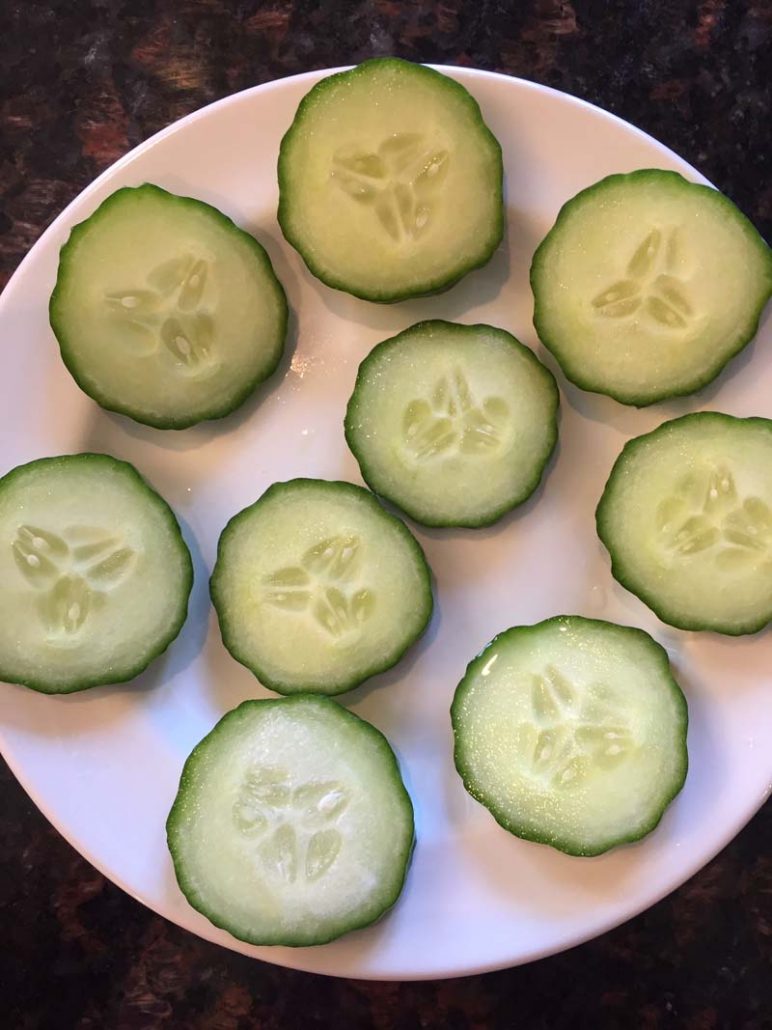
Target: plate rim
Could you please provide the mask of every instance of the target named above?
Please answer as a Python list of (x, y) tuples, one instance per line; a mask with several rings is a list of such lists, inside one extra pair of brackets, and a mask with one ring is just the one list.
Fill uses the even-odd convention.
[[(12, 287), (34, 254), (66, 221), (70, 210), (97, 190), (100, 185), (132, 160), (164, 139), (209, 115), (218, 108), (250, 95), (270, 91), (287, 83), (300, 84), (306, 80), (311, 86), (323, 78), (349, 70), (356, 66), (350, 64), (302, 72), (269, 80), (219, 98), (192, 111), (154, 133), (133, 147), (102, 171), (75, 195), (44, 230), (20, 261), (0, 294), (0, 313)], [(649, 142), (678, 161), (687, 164), (700, 182), (713, 188), (718, 188), (684, 158), (644, 130), (596, 104), (558, 89), (521, 77), (502, 72), (458, 65), (423, 62), (408, 62), (421, 63), (441, 73), (461, 77), (492, 79), (517, 84), (536, 93), (551, 95), (580, 108), (589, 109)]]

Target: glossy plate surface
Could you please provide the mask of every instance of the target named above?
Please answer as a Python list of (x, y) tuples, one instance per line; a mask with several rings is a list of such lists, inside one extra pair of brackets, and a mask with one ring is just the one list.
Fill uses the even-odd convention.
[[(163, 830), (185, 756), (222, 714), (247, 698), (268, 695), (223, 649), (206, 590), (219, 532), (233, 513), (255, 500), (271, 482), (304, 475), (362, 481), (344, 441), (342, 419), (359, 363), (375, 343), (426, 317), (486, 322), (506, 328), (544, 357), (532, 328), (528, 270), (532, 253), (567, 198), (607, 173), (651, 166), (674, 169), (702, 182), (700, 175), (657, 142), (606, 113), (557, 92), (515, 79), (468, 70), (449, 70), (475, 95), (505, 154), (509, 232), (491, 263), (443, 295), (391, 306), (369, 305), (315, 282), (278, 231), (275, 169), (279, 143), (301, 98), (323, 72), (280, 81), (226, 99), (183, 120), (136, 149), (88, 188), (43, 235), (0, 300), (0, 471), (40, 456), (85, 450), (105, 451), (133, 462), (178, 512), (193, 552), (197, 576), (188, 624), (167, 655), (134, 683), (56, 699), (6, 684), (0, 691), (0, 743), (10, 766), (47, 817), (88, 860), (144, 904), (202, 937), (268, 961), (323, 973), (364, 978), (408, 979), (458, 975), (520, 963), (570, 947), (631, 917), (683, 882), (728, 842), (767, 797), (772, 781), (772, 632), (736, 639), (672, 631), (612, 581), (592, 516), (609, 470), (624, 441), (674, 415), (702, 408), (772, 417), (769, 316), (754, 344), (703, 394), (637, 411), (574, 389), (558, 374), (562, 403), (559, 451), (537, 496), (493, 528), (474, 531), (416, 531), (436, 576), (437, 612), (427, 636), (397, 668), (341, 699), (388, 735), (400, 758), (416, 808), (418, 843), (404, 895), (381, 925), (316, 949), (253, 948), (236, 941), (190, 909), (176, 886)], [(577, 613), (641, 626), (667, 647), (689, 701), (690, 770), (685, 788), (650, 838), (596, 859), (575, 859), (507, 835), (464, 791), (453, 764), (449, 703), (469, 659), (502, 628), (560, 613)], [(292, 311), (290, 352), (276, 376), (230, 419), (180, 432), (151, 430), (102, 411), (78, 390), (61, 363), (47, 320), (47, 300), (54, 283), (58, 250), (69, 230), (115, 188), (147, 181), (215, 204), (264, 243), (286, 288)]]

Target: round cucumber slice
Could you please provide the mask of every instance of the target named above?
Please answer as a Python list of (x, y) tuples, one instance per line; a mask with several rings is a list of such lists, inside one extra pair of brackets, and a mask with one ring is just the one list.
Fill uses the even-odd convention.
[(754, 633), (772, 621), (772, 421), (761, 418), (738, 418), (715, 412), (697, 412), (666, 422), (655, 430), (628, 442), (614, 465), (596, 512), (598, 533), (612, 558), (612, 573), (619, 582), (646, 603), (665, 622), (685, 630), (708, 630), (731, 635)]
[(553, 376), (531, 352), (506, 331), (485, 325), (460, 325), (438, 320), (423, 322), (376, 346), (360, 367), (345, 419), (346, 438), (368, 485), (425, 526), (487, 526), (530, 496), (537, 486), (557, 441), (558, 392)]
[(171, 509), (130, 464), (105, 455), (88, 453), (41, 459), (13, 469), (0, 480), (0, 679), (47, 693), (66, 693), (132, 679), (168, 647), (184, 624), (193, 578), (191, 557)]
[(60, 345), (62, 358), (81, 389), (103, 407), (154, 427), (182, 429), (204, 420), (223, 417), (240, 405), (276, 368), (283, 350), (288, 317), (285, 294), (261, 245), (216, 208), (191, 198), (176, 196), (155, 185), (118, 189), (84, 222), (74, 227), (61, 252), (57, 282), (50, 303), (50, 323)]
[(167, 822), (168, 843), (180, 887), (192, 906), (235, 937), (253, 944), (299, 946), (322, 944), (376, 921), (397, 901), (404, 882), (414, 842), (413, 810), (394, 755), (385, 737), (374, 727), (327, 698), (304, 696), (246, 702), (223, 717), (211, 733), (195, 748), (185, 764), (178, 793)]
[(683, 786), (687, 771), (687, 705), (683, 694), (673, 677), (665, 650), (642, 630), (576, 616), (558, 616), (532, 626), (517, 626), (498, 635), (469, 665), (456, 691), (451, 711), (455, 742), (455, 764), (468, 792), (489, 809), (500, 826), (523, 839), (547, 844), (570, 855), (591, 856), (643, 837), (657, 826), (665, 810)]
[(668, 397), (692, 393), (709, 383), (753, 337), (772, 288), (772, 255), (754, 227), (726, 197), (711, 188), (689, 182), (675, 172), (649, 169), (609, 176), (577, 195), (562, 208), (555, 224), (535, 253), (530, 274), (535, 301), (534, 323), (542, 343), (553, 352), (568, 379), (585, 390), (606, 394), (623, 403), (644, 406)]
[(478, 104), (459, 83), (429, 68), (394, 58), (379, 58), (321, 80), (303, 100), (281, 146), (278, 168), (280, 192), (279, 221), (285, 237), (298, 251), (312, 273), (328, 285), (371, 301), (391, 302), (448, 288), (471, 270), (486, 263), (502, 239), (504, 222), (502, 149), (484, 122)]
[(249, 668), (266, 686), (281, 693), (338, 694), (393, 666), (428, 627), (433, 605), (430, 572), (419, 544), (400, 521), (386, 511), (367, 490), (349, 483), (300, 479), (272, 485), (257, 502), (232, 518), (221, 535), (210, 589), (225, 646), (237, 660)]

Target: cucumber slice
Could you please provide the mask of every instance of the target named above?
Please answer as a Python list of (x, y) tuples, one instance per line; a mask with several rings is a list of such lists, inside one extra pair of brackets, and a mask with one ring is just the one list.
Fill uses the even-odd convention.
[(168, 843), (180, 887), (192, 906), (235, 937), (253, 944), (299, 946), (322, 944), (378, 920), (396, 901), (402, 889), (414, 842), (413, 810), (394, 755), (385, 737), (373, 726), (324, 697), (299, 697), (245, 702), (226, 715), (193, 751), (184, 766), (178, 793), (167, 822)]
[(367, 490), (349, 483), (300, 479), (272, 485), (258, 501), (232, 518), (221, 535), (210, 588), (225, 645), (235, 659), (249, 668), (266, 686), (281, 693), (310, 692), (324, 694), (338, 694), (393, 666), (428, 627), (433, 605), (430, 572), (419, 544), (399, 520), (387, 512)]
[(772, 620), (772, 421), (761, 418), (738, 418), (715, 412), (697, 412), (666, 422), (655, 430), (628, 442), (614, 465), (596, 513), (598, 533), (612, 558), (612, 573), (619, 582), (643, 600), (664, 622), (685, 630), (708, 630), (733, 635), (755, 633)]
[(345, 419), (346, 438), (368, 485), (425, 526), (487, 526), (533, 494), (557, 441), (558, 392), (553, 376), (531, 352), (506, 331), (485, 325), (464, 326), (438, 320), (423, 322), (376, 346), (360, 367)]
[(123, 188), (109, 196), (86, 221), (74, 227), (61, 252), (57, 282), (50, 303), (50, 323), (60, 345), (62, 358), (81, 389), (102, 406), (154, 427), (182, 429), (206, 419), (222, 418), (241, 404), (276, 368), (282, 354), (287, 326), (287, 300), (264, 249), (216, 208), (191, 198), (176, 196), (147, 183), (137, 188)]
[(372, 301), (391, 302), (448, 288), (471, 270), (486, 263), (502, 239), (504, 222), (502, 189), (503, 167), (500, 145), (484, 123), (478, 104), (461, 85), (434, 70), (394, 58), (378, 58), (321, 80), (303, 100), (281, 145), (278, 169), (280, 191), (279, 222), (287, 241), (297, 249), (312, 273), (329, 286)]
[(688, 761), (686, 745), (687, 711), (685, 697), (673, 677), (665, 650), (642, 630), (576, 616), (558, 616), (532, 626), (517, 626), (498, 635), (470, 664), (456, 691), (451, 711), (455, 740), (455, 764), (468, 792), (489, 809), (498, 823), (516, 836), (551, 846), (570, 855), (591, 856), (639, 839), (653, 830), (685, 781)]
[(754, 335), (772, 288), (772, 259), (769, 249), (745, 216), (723, 195), (705, 186), (690, 183), (674, 172), (651, 169), (609, 176), (576, 196), (562, 208), (556, 223), (535, 253), (530, 274), (535, 301), (534, 323), (542, 343), (552, 351), (568, 379), (585, 390), (606, 394), (623, 403), (644, 406), (668, 397), (692, 393), (709, 383)]
[(102, 454), (85, 453), (37, 460), (8, 472), (0, 481), (0, 679), (47, 693), (65, 693), (132, 679), (165, 650), (184, 624), (193, 578), (191, 557), (171, 509), (130, 464)]

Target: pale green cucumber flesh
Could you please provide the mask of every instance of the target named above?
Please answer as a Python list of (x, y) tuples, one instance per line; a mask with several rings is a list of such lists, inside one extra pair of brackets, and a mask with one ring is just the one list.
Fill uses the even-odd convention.
[(577, 616), (560, 616), (532, 626), (519, 626), (501, 633), (470, 664), (455, 694), (451, 712), (455, 739), (455, 763), (468, 792), (490, 810), (496, 820), (512, 834), (579, 856), (597, 855), (617, 845), (641, 839), (658, 824), (667, 806), (682, 788), (687, 770), (687, 708), (683, 694), (672, 675), (665, 650), (641, 630)]
[(394, 58), (379, 58), (321, 80), (304, 98), (281, 145), (278, 169), (280, 196), (278, 218), (285, 237), (299, 252), (312, 273), (328, 285), (369, 300), (388, 302), (442, 290), (491, 258), (503, 235), (503, 166), (500, 145), (485, 124), (475, 99), (455, 81), (429, 68)]
[(421, 548), (405, 526), (378, 503), (369, 491), (349, 483), (302, 479), (272, 485), (256, 503), (233, 517), (221, 536), (210, 589), (226, 648), (265, 685), (281, 693), (341, 693), (395, 664), (427, 627), (433, 606), (430, 573)]
[(687, 630), (708, 630), (733, 635), (754, 633), (772, 621), (772, 421), (761, 418), (738, 418), (715, 412), (697, 412), (666, 422), (651, 432), (628, 442), (615, 463), (597, 510), (597, 532), (611, 555), (613, 576), (626, 588), (641, 598), (666, 623)]
[(534, 323), (544, 345), (551, 350), (568, 378), (580, 388), (609, 395), (623, 403), (644, 406), (668, 397), (692, 393), (713, 380), (732, 357), (752, 339), (772, 289), (772, 254), (753, 226), (727, 197), (708, 187), (688, 182), (675, 172), (648, 169), (606, 177), (567, 202), (533, 258), (530, 278), (535, 300)]
[(78, 454), (37, 460), (12, 470), (0, 480), (0, 679), (48, 693), (66, 693), (131, 679), (162, 653), (179, 632), (186, 617), (193, 576), (191, 557), (171, 509), (130, 464), (101, 454)]
[(102, 406), (157, 428), (183, 428), (207, 419), (220, 418), (234, 410), (276, 369), (283, 350), (287, 324), (287, 300), (264, 249), (220, 211), (198, 200), (177, 196), (151, 184), (122, 189), (110, 195), (86, 221), (75, 226), (61, 251), (58, 278), (49, 306), (50, 322), (60, 346), (62, 358), (80, 387)]
[(490, 524), (528, 498), (537, 487), (557, 441), (557, 413), (559, 397), (554, 378), (532, 353), (506, 331), (485, 325), (461, 325), (438, 320), (419, 323), (375, 347), (361, 365), (345, 419), (346, 439), (369, 486), (423, 525), (476, 527)]
[(378, 920), (397, 900), (404, 882), (414, 842), (413, 809), (395, 758), (386, 738), (370, 724), (325, 698), (302, 696), (246, 702), (225, 716), (185, 762), (178, 793), (167, 822), (168, 843), (179, 884), (191, 905), (234, 937), (254, 944), (296, 946), (319, 945)]

